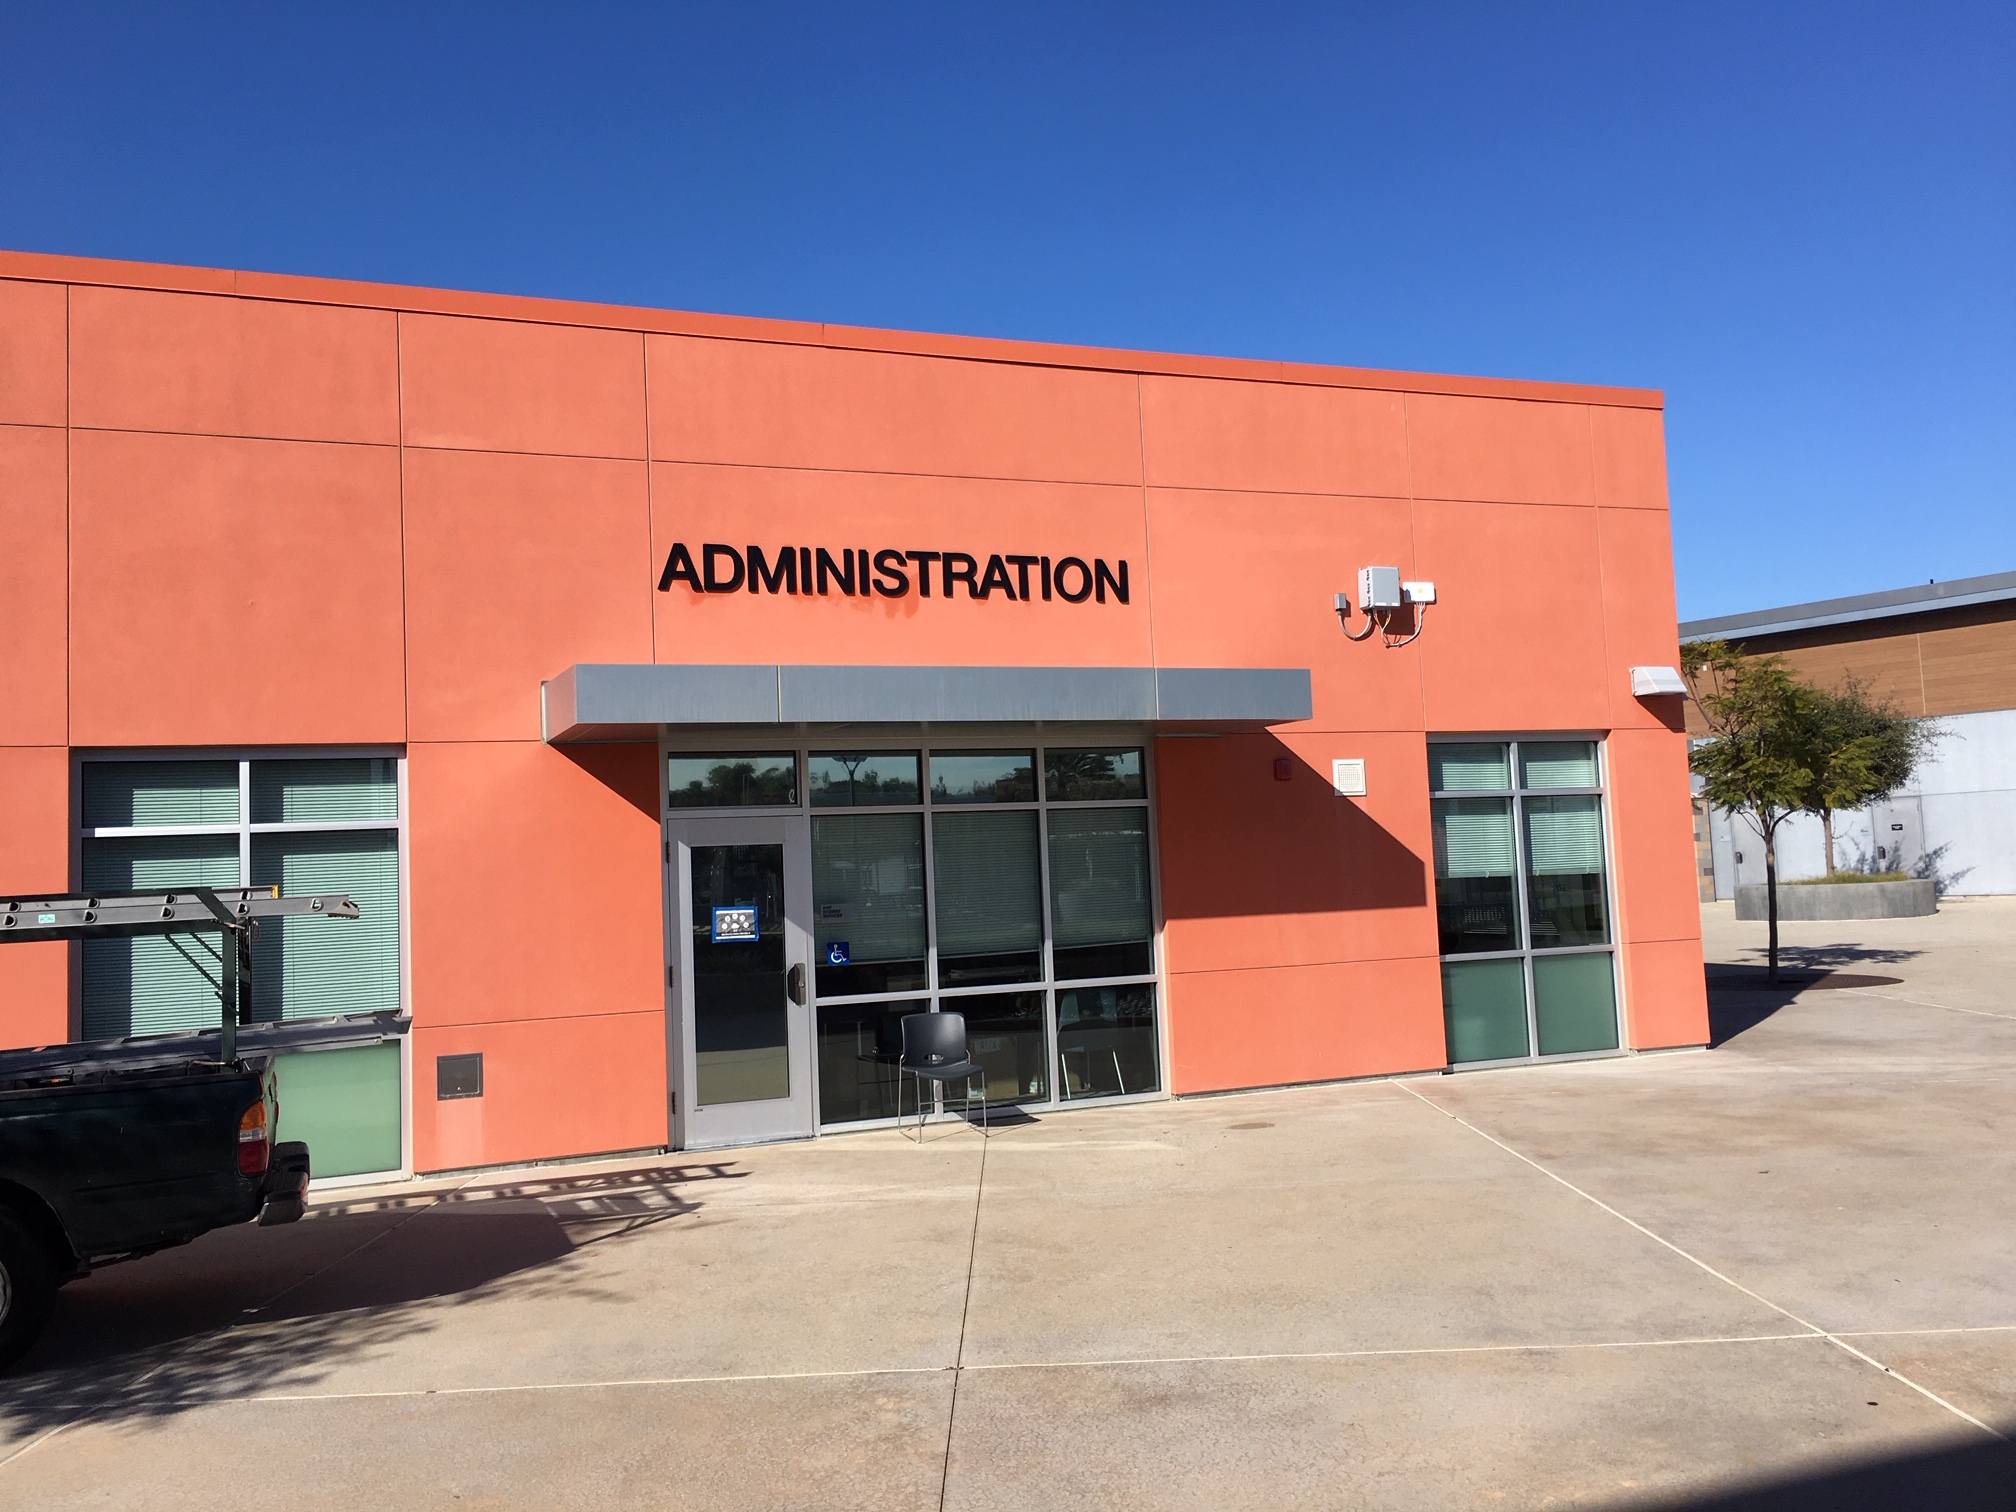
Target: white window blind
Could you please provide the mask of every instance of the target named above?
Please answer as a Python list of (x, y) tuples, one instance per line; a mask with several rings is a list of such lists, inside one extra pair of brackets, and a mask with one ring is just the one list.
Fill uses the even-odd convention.
[(91, 762), (83, 767), (83, 822), (86, 828), (120, 828), (142, 826), (174, 826), (237, 825), (240, 819), (238, 762), (230, 760)]
[(255, 761), (251, 765), (250, 808), (252, 823), (301, 823), (397, 819), (397, 764), (394, 758), (315, 758)]
[(1521, 742), (1520, 757), (1523, 785), (1529, 789), (1594, 787), (1598, 785), (1598, 772), (1594, 742), (1572, 741), (1568, 742)]
[[(220, 934), (206, 931), (167, 935), (86, 940), (83, 946), (83, 1028), (86, 1039), (111, 1038), (217, 1027), (222, 1012)], [(237, 886), (240, 882), (238, 837), (234, 834), (89, 838), (83, 844), (83, 878), (86, 891), (168, 890), (196, 886)]]
[(1035, 950), (1041, 948), (1040, 887), (1036, 812), (1029, 810), (933, 814), (933, 832), (938, 950), (941, 957)]
[(852, 964), (924, 959), (926, 948), (922, 815), (833, 815), (812, 818), (812, 859), (816, 942), (821, 960), (832, 941), (846, 941)]
[(1147, 814), (1143, 808), (1053, 810), (1049, 816), (1050, 875), (1054, 940), (1059, 947), (1130, 942), (1148, 939), (1152, 932), (1148, 862)]
[(260, 1019), (290, 1019), (347, 1013), (396, 1011), (399, 1007), (399, 932), (398, 835), (391, 830), (255, 835), (251, 841), (252, 885), (279, 884), (284, 895), (345, 892), (359, 904), (360, 919), (348, 920), (308, 917), (262, 923), (253, 945), (255, 1016)]
[(1529, 867), (1534, 875), (1592, 874), (1603, 871), (1603, 853), (1598, 798), (1591, 796), (1536, 797), (1525, 800)]
[(1515, 852), (1510, 799), (1443, 798), (1433, 800), (1433, 837), (1437, 878), (1508, 877), (1515, 871)]
[(1511, 788), (1508, 748), (1504, 743), (1434, 743), (1429, 746), (1430, 778), (1431, 791), (1502, 791)]

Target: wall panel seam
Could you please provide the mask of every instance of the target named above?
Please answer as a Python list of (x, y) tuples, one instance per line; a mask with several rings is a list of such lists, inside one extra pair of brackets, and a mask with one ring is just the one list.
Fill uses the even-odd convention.
[(386, 450), (398, 449), (399, 440), (379, 441), (350, 438), (236, 430), (208, 430), (196, 428), (139, 426), (102, 423), (81, 423), (69, 427), (75, 431), (93, 433), (180, 436), (201, 438), (329, 445), (344, 445)]
[[(700, 457), (654, 455), (650, 460), (654, 466), (707, 467), (748, 471), (763, 471), (856, 477), (892, 477), (1031, 484), (1132, 490), (1150, 486), (1133, 479), (1037, 476), (1003, 473), (956, 472), (890, 468), (820, 466), (787, 462), (717, 460)], [(440, 450), (469, 450), (474, 448), (436, 448)]]
[[(505, 1025), (546, 1024), (562, 1028), (589, 1020), (640, 1019), (654, 1020), (662, 1017), (663, 1009), (654, 1007), (647, 1009), (603, 1011), (591, 1013), (565, 1012), (555, 1014), (489, 1019), (433, 1020), (416, 1013), (412, 1032), (416, 1034), (451, 1029), (471, 1029)], [(662, 990), (654, 985), (649, 989), (654, 995)]]
[[(1198, 976), (1280, 971), (1313, 970), (1419, 961), (1438, 965), (1442, 958), (1434, 952), (1399, 955), (1212, 967), (1190, 968), (1171, 966), (1169, 976)], [(1397, 908), (1383, 912), (1413, 914), (1412, 909)]]

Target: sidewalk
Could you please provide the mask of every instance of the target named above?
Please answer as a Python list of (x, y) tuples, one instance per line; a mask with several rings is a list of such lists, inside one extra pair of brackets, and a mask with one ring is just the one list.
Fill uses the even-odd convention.
[[(10, 1507), (212, 1507), (284, 1499), (291, 1507), (1162, 1508), (1674, 1506), (1765, 1479), (1855, 1471), (1827, 1500), (1851, 1506), (1883, 1462), (1961, 1508), (1968, 1487), (2016, 1485), (1990, 1427), (2016, 1432), (2016, 992), (2016, 900), (1966, 900), (1922, 921), (1786, 927), (1800, 965), (1878, 981), (1781, 992), (1717, 989), (1718, 1050), (1086, 1111), (979, 1134), (939, 1128), (921, 1148), (889, 1132), (646, 1162), (538, 1169), (334, 1195), (292, 1230), (232, 1230), (68, 1288), (48, 1337), (3, 1389), (0, 1500)], [(1704, 910), (1711, 962), (1741, 967), (1763, 931)]]

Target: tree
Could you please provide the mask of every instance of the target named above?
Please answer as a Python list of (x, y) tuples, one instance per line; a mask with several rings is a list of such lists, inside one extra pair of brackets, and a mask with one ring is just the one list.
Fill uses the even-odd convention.
[(1836, 874), (1833, 817), (1837, 810), (1855, 809), (1888, 796), (1907, 782), (1939, 733), (1934, 727), (1899, 712), (1887, 702), (1871, 697), (1865, 685), (1851, 676), (1839, 690), (1799, 689), (1800, 759), (1812, 775), (1800, 807), (1823, 821), (1826, 875)]
[(1779, 656), (1745, 657), (1720, 640), (1683, 645), (1681, 666), (1712, 737), (1690, 753), (1690, 769), (1704, 780), (1703, 795), (1716, 806), (1750, 815), (1764, 845), (1768, 928), (1768, 981), (1779, 981), (1778, 909), (1775, 843), (1778, 827), (1804, 808), (1813, 789), (1814, 774), (1803, 760), (1813, 735), (1804, 718), (1811, 690), (1797, 683)]

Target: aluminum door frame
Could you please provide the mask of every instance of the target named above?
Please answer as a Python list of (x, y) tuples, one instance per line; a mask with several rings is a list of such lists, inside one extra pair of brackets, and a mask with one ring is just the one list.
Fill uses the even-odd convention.
[[(681, 1149), (719, 1148), (814, 1137), (816, 1106), (810, 980), (812, 972), (811, 883), (808, 822), (803, 816), (773, 815), (668, 819), (666, 824), (667, 928), (669, 970), (668, 1015), (674, 1032), (668, 1036), (672, 1065), (672, 1144)], [(786, 980), (793, 966), (802, 968), (807, 985), (804, 1003), (787, 1002), (787, 1062), (791, 1092), (787, 1098), (706, 1107), (698, 1103), (693, 987), (691, 852), (694, 846), (782, 844), (784, 856)]]

